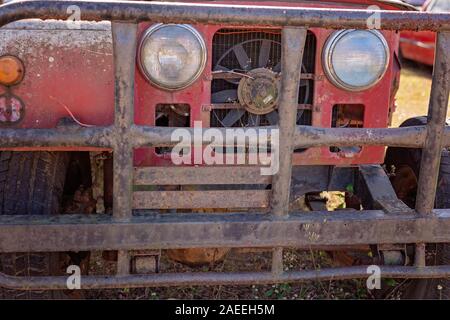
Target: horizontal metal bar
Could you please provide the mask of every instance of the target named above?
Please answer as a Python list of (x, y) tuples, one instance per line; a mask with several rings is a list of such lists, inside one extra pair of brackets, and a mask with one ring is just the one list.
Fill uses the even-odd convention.
[(207, 208), (255, 208), (268, 207), (270, 190), (216, 190), (212, 191), (137, 191), (133, 193), (133, 201), (135, 209), (163, 209), (190, 208), (194, 209)]
[[(358, 266), (354, 267), (333, 268), (287, 272), (276, 274), (268, 272), (222, 273), (210, 272), (188, 273), (170, 273), (139, 275), (111, 276), (81, 276), (81, 289), (120, 288), (159, 287), (166, 286), (188, 286), (197, 285), (201, 286), (254, 284), (259, 285), (265, 284), (299, 282), (315, 280), (320, 281), (342, 280), (360, 278), (368, 278), (371, 274), (367, 266)], [(61, 276), (24, 277), (7, 275), (0, 273), (0, 287), (19, 290), (67, 290), (67, 277)], [(450, 276), (450, 266), (437, 266), (420, 268), (405, 266), (380, 266), (380, 278), (402, 278), (406, 279), (421, 278), (444, 278)]]
[[(372, 145), (382, 145), (421, 148), (424, 144), (426, 133), (426, 126), (399, 128), (323, 128), (307, 126), (297, 126), (294, 138), (296, 147), (308, 147), (332, 145), (337, 146)], [(61, 126), (54, 129), (0, 129), (0, 148), (33, 147), (75, 147), (79, 146), (113, 148), (115, 143), (117, 133), (114, 127), (88, 127), (70, 126)], [(172, 133), (179, 128), (169, 127), (160, 127), (138, 126), (132, 125), (130, 129), (130, 141), (137, 147), (175, 146), (178, 142), (172, 140)], [(443, 147), (450, 147), (450, 127), (446, 127), (444, 134)], [(270, 139), (270, 131), (277, 127), (267, 126), (265, 127), (251, 127), (258, 132), (262, 130), (268, 130), (268, 139)], [(227, 129), (215, 127), (226, 137)], [(194, 136), (194, 128), (182, 128), (190, 133)], [(209, 144), (205, 139), (202, 143)]]
[[(222, 79), (226, 80), (235, 79), (240, 79), (243, 77), (252, 77), (245, 74), (246, 73), (242, 73), (231, 71), (222, 71), (224, 72), (213, 71), (212, 74), (212, 79)], [(302, 73), (300, 77), (300, 79), (307, 80), (317, 80), (317, 78), (315, 74), (311, 73)]]
[[(224, 24), (238, 26), (242, 25), (315, 27), (331, 29), (351, 28), (368, 29), (367, 21), (373, 18), (374, 11), (351, 9), (353, 10), (335, 9), (282, 7), (268, 6), (228, 5), (189, 3), (146, 2), (120, 1), (22, 1), (9, 3), (2, 6), (0, 12), (0, 26), (17, 20), (34, 18), (45, 19), (60, 19), (64, 20), (68, 18), (67, 9), (70, 4), (80, 7), (81, 19), (88, 21), (99, 21), (103, 20), (129, 22), (151, 21), (169, 23), (198, 23), (218, 25)], [(381, 29), (400, 30), (428, 30), (433, 31), (450, 30), (450, 15), (446, 13), (434, 14), (416, 12), (390, 11), (379, 11)]]
[[(426, 133), (426, 128), (421, 126), (402, 128), (323, 128), (303, 126), (297, 126), (297, 131), (295, 135), (295, 144), (297, 148), (305, 148), (323, 146), (353, 146), (376, 145), (402, 147), (421, 148), (424, 144)], [(450, 128), (445, 128), (445, 145), (450, 144)]]
[(255, 166), (208, 166), (196, 167), (192, 166), (186, 167), (177, 166), (173, 167), (137, 167), (134, 171), (134, 185), (216, 185), (239, 184), (270, 184), (272, 177), (267, 175), (261, 175), (261, 167)]
[[(402, 147), (421, 148), (424, 144), (426, 133), (426, 127), (422, 126), (399, 128), (323, 128), (307, 126), (297, 126), (294, 136), (295, 148), (304, 148), (324, 146), (351, 146), (374, 145), (380, 145)], [(174, 146), (179, 142), (171, 140), (172, 132), (177, 128), (163, 127), (156, 127), (136, 126), (132, 128), (133, 130), (133, 135), (136, 146)], [(444, 135), (444, 147), (450, 146), (450, 127), (446, 127)], [(268, 130), (268, 139), (270, 139), (270, 130), (277, 128), (269, 125), (265, 127), (251, 127), (257, 132), (261, 129)], [(225, 137), (228, 129), (220, 128), (214, 128), (219, 130)], [(194, 137), (194, 128), (182, 128), (188, 131)], [(208, 141), (203, 141), (203, 143), (211, 143)]]
[(0, 148), (33, 147), (80, 147), (84, 146), (88, 147), (111, 148), (114, 144), (114, 127), (83, 127), (71, 125), (69, 126), (62, 126), (52, 129), (0, 129)]
[[(424, 144), (426, 135), (426, 126), (421, 126), (398, 128), (323, 128), (307, 126), (297, 126), (294, 138), (296, 148), (304, 148), (326, 146), (351, 146), (378, 145), (417, 148), (422, 148)], [(0, 148), (31, 147), (58, 147), (83, 146), (112, 148), (115, 144), (117, 133), (113, 127), (99, 127), (87, 128), (71, 126), (52, 129), (0, 129)], [(179, 128), (167, 127), (134, 126), (130, 126), (130, 142), (136, 147), (153, 147), (174, 146), (180, 142), (172, 140), (172, 133)], [(450, 147), (450, 127), (446, 127), (444, 132), (443, 147)], [(267, 126), (265, 127), (252, 127), (257, 133), (261, 130), (268, 130), (268, 140), (270, 140), (270, 131), (277, 127)], [(221, 132), (225, 138), (228, 128), (214, 128)], [(194, 137), (194, 128), (182, 128), (190, 133)], [(202, 144), (209, 144), (210, 140), (202, 140)]]
[(336, 212), (314, 212), (292, 213), (288, 217), (278, 218), (265, 214), (247, 213), (194, 213), (190, 214), (176, 213), (146, 214), (133, 217), (126, 221), (118, 221), (107, 215), (13, 216), (0, 216), (0, 252), (80, 251), (84, 250), (157, 249), (215, 247), (295, 247), (356, 245), (394, 243), (443, 243), (450, 242), (450, 210), (438, 210), (426, 217), (409, 213), (388, 215), (378, 210), (368, 211)]
[[(208, 112), (214, 110), (218, 110), (239, 109), (245, 109), (245, 107), (241, 105), (242, 104), (235, 102), (237, 103), (216, 103), (208, 105), (202, 105), (202, 111)], [(313, 109), (313, 105), (311, 104), (298, 104), (297, 110), (311, 110)]]

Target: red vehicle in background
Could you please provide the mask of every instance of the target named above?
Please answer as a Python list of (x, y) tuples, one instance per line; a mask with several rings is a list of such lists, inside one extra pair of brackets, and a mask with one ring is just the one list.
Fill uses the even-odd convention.
[[(402, 57), (421, 63), (432, 66), (434, 63), (435, 46), (436, 38), (436, 33), (427, 31), (413, 32), (415, 31), (401, 31), (400, 46), (400, 52)], [(450, 1), (446, 0), (427, 0), (421, 8), (421, 11), (434, 13), (445, 12), (450, 12)]]

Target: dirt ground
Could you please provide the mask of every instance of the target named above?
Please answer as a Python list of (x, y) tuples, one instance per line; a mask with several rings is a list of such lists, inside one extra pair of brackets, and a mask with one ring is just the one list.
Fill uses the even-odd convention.
[[(371, 292), (367, 290), (365, 280), (348, 280), (344, 281), (313, 282), (294, 284), (235, 286), (207, 286), (164, 288), (125, 289), (115, 290), (96, 290), (85, 293), (85, 297), (89, 299), (371, 299), (379, 296), (380, 292)], [(427, 113), (429, 94), (431, 83), (431, 69), (410, 62), (406, 62), (402, 71), (401, 80), (401, 86), (397, 96), (398, 109), (393, 119), (393, 126), (397, 126), (407, 118), (417, 115), (423, 115)], [(254, 253), (232, 251), (224, 261), (210, 266), (195, 268), (191, 268), (168, 260), (162, 255), (160, 269), (164, 272), (244, 271), (259, 270), (270, 270), (270, 252)], [(284, 251), (284, 259), (286, 270), (316, 269), (331, 266), (331, 259), (326, 252), (301, 251), (293, 249), (289, 249)], [(384, 282), (382, 296), (388, 299), (399, 299), (405, 282), (389, 280)], [(94, 253), (91, 260), (90, 273), (95, 274), (111, 273), (115, 268), (114, 263), (106, 263), (106, 268), (102, 262), (101, 253)], [(333, 206), (338, 207), (343, 196), (331, 195)]]

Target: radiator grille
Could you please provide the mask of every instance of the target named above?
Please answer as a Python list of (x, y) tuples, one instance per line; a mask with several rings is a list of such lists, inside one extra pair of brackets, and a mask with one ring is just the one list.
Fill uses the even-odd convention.
[[(214, 35), (213, 42), (212, 62), (213, 70), (221, 69), (221, 67), (240, 72), (244, 72), (258, 67), (258, 60), (263, 40), (269, 40), (270, 44), (269, 59), (265, 67), (279, 71), (281, 59), (281, 30), (271, 29), (258, 30), (252, 29), (221, 29)], [(315, 67), (316, 40), (313, 33), (308, 32), (303, 59), (303, 73), (314, 73)], [(302, 80), (302, 84), (300, 87), (299, 104), (312, 104), (313, 100), (314, 84), (314, 80)], [(237, 81), (232, 81), (220, 79), (213, 79), (211, 88), (212, 94), (225, 90), (237, 90)], [(237, 57), (233, 52), (232, 47), (241, 44), (248, 57), (248, 69), (244, 71)], [(222, 126), (221, 122), (230, 110), (213, 110), (211, 113), (211, 126)], [(310, 110), (299, 110), (298, 125), (311, 125), (312, 114)], [(249, 116), (247, 113), (232, 127), (247, 126)], [(265, 117), (261, 117), (259, 125), (270, 125)]]

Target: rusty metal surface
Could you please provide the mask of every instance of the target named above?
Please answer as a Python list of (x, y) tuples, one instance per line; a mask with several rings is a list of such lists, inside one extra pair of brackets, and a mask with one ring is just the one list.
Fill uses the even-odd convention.
[(201, 166), (197, 167), (189, 166), (184, 167), (177, 166), (173, 167), (136, 167), (134, 170), (134, 185), (205, 185), (250, 184), (271, 184), (272, 176), (264, 176), (260, 174), (261, 167), (257, 166)]
[(307, 30), (303, 28), (284, 28), (282, 31), (282, 50), (281, 69), (282, 73), (281, 84), (282, 89), (278, 108), (279, 122), (279, 140), (278, 153), (279, 169), (273, 177), (272, 187), (271, 208), (274, 215), (286, 215), (288, 212), (291, 178), (292, 166), (292, 155), (294, 148), (294, 137), (296, 121), (298, 97), (299, 93), (300, 74), (306, 38)]
[[(280, 128), (282, 139), (282, 169), (274, 181), (273, 214), (159, 214), (140, 216), (132, 216), (133, 147), (146, 146), (170, 146), (177, 143), (171, 140), (172, 128), (145, 127), (133, 125), (134, 98), (134, 64), (136, 45), (136, 22), (146, 21), (239, 25), (367, 29), (367, 21), (374, 13), (366, 10), (337, 10), (283, 7), (235, 6), (202, 4), (142, 2), (23, 1), (10, 3), (0, 7), (0, 26), (19, 19), (36, 18), (67, 19), (67, 6), (79, 5), (83, 20), (112, 20), (115, 67), (115, 125), (110, 127), (77, 128), (73, 126), (53, 130), (39, 129), (0, 129), (0, 147), (42, 146), (46, 147), (69, 146), (92, 146), (114, 150), (114, 211), (112, 216), (56, 216), (52, 217), (14, 216), (0, 216), (0, 252), (11, 252), (103, 250), (118, 250), (118, 277), (85, 277), (86, 288), (105, 287), (124, 287), (162, 285), (241, 283), (261, 283), (309, 280), (366, 277), (366, 269), (350, 268), (284, 273), (282, 269), (282, 247), (399, 243), (450, 242), (450, 210), (431, 211), (441, 146), (450, 146), (450, 130), (444, 128), (445, 109), (448, 100), (449, 80), (448, 44), (450, 27), (450, 15), (387, 11), (380, 12), (381, 30), (424, 30), (439, 31), (438, 52), (430, 106), (430, 120), (427, 128), (413, 127), (398, 129), (357, 129), (296, 127), (287, 120), (298, 103), (292, 103), (297, 90), (291, 90), (290, 83), (298, 82), (298, 73), (284, 72), (281, 91)], [(417, 205), (418, 214), (409, 211), (385, 214), (381, 211), (335, 212), (318, 212), (287, 215), (292, 165), (291, 156), (293, 147), (331, 146), (386, 145), (404, 147), (425, 147), (424, 160), (430, 163), (432, 174), (428, 178), (422, 174)], [(195, 248), (206, 247), (274, 247), (273, 273), (225, 274), (181, 274), (149, 276), (130, 276), (130, 249)], [(0, 274), (0, 286), (25, 289), (65, 288), (67, 280), (55, 277), (29, 278), (16, 278)], [(300, 56), (305, 30), (285, 28), (282, 33), (291, 39), (283, 42), (285, 70), (297, 66), (296, 59)], [(441, 277), (450, 275), (450, 266), (419, 268), (385, 268), (384, 276), (397, 277)]]
[(372, 207), (375, 209), (381, 209), (387, 214), (393, 214), (412, 213), (413, 209), (410, 208), (398, 198), (386, 173), (380, 165), (361, 165), (359, 169), (360, 176), (364, 183), (372, 202)]
[[(236, 5), (231, 6), (210, 4), (186, 3), (111, 1), (97, 1), (93, 2), (73, 1), (32, 1), (13, 2), (3, 5), (0, 12), (0, 26), (17, 20), (34, 18), (45, 19), (60, 19), (64, 20), (68, 18), (67, 9), (68, 5), (77, 5), (82, 13), (82, 19), (88, 21), (100, 21), (104, 20), (130, 22), (155, 21), (163, 21), (167, 23), (201, 23), (214, 25), (221, 24), (232, 26), (246, 25), (277, 26), (317, 27), (331, 29), (349, 28), (362, 29), (367, 29), (367, 21), (372, 18), (374, 12), (365, 10), (321, 9)], [(423, 14), (419, 12), (380, 11), (381, 30), (428, 30), (433, 31), (450, 30), (450, 14)]]
[(268, 207), (269, 201), (270, 190), (214, 190), (212, 191), (135, 191), (133, 194), (133, 205), (135, 209), (160, 209), (189, 208), (195, 209), (208, 208), (255, 208)]
[[(307, 32), (306, 28), (284, 28), (282, 31), (281, 88), (282, 87), (278, 109), (279, 121), (279, 137), (278, 154), (279, 168), (278, 172), (274, 175), (272, 183), (272, 192), (270, 202), (272, 213), (277, 216), (285, 216), (288, 214), (291, 185), (292, 167), (292, 154), (294, 150), (294, 137), (297, 115), (297, 109), (300, 79), (302, 64)], [(274, 248), (272, 255), (272, 273), (280, 275), (283, 271), (283, 248)]]
[[(294, 136), (295, 148), (306, 148), (316, 146), (327, 146), (331, 145), (338, 146), (379, 145), (402, 147), (421, 148), (425, 145), (426, 128), (422, 126), (399, 128), (324, 128), (305, 126), (297, 126)], [(103, 148), (113, 148), (114, 142), (117, 137), (114, 127), (94, 127), (88, 128), (72, 126), (68, 127), (60, 127), (56, 129), (0, 129), (1, 136), (0, 147), (19, 147), (24, 146), (45, 147), (68, 146), (89, 146)], [(130, 143), (136, 147), (149, 147), (162, 146), (167, 147), (175, 145), (179, 142), (171, 139), (172, 132), (177, 128), (163, 127), (153, 127), (132, 125), (130, 129)], [(450, 127), (444, 128), (443, 147), (450, 147)], [(260, 129), (269, 130), (267, 139), (270, 139), (270, 130), (276, 127), (254, 127), (257, 133)], [(225, 136), (226, 128), (215, 128)], [(182, 128), (193, 135), (193, 128)], [(209, 140), (203, 140), (202, 144), (211, 144)], [(238, 142), (235, 146), (243, 146)]]
[[(425, 215), (430, 213), (434, 208), (439, 172), (446, 120), (448, 106), (450, 85), (450, 32), (441, 32), (437, 34), (435, 59), (435, 63), (433, 71), (433, 77), (427, 123), (427, 135), (422, 153), (421, 166), (419, 177), (416, 201), (416, 211), (420, 214)], [(422, 267), (426, 265), (426, 247), (425, 243), (417, 243), (415, 253), (415, 265)]]
[(113, 142), (114, 147), (113, 162), (113, 192), (114, 196), (113, 205), (113, 216), (116, 218), (125, 218), (131, 216), (132, 200), (133, 152), (133, 145), (129, 133), (129, 129), (133, 123), (134, 107), (134, 83), (135, 55), (137, 43), (136, 37), (137, 25), (133, 24), (113, 22), (112, 28), (115, 68), (115, 138)]
[[(133, 185), (132, 181), (133, 171), (133, 145), (130, 138), (129, 129), (134, 121), (134, 85), (135, 55), (137, 44), (137, 25), (131, 23), (113, 22), (111, 27), (112, 29), (114, 60), (115, 84), (115, 120), (114, 124), (115, 136), (113, 143), (114, 148), (113, 161), (113, 219), (128, 219), (132, 214), (132, 201)], [(129, 274), (131, 266), (131, 257), (128, 251), (118, 250), (117, 273), (121, 275)]]
[[(367, 274), (368, 266), (351, 267), (298, 271), (275, 274), (269, 272), (223, 273), (200, 272), (196, 273), (165, 273), (159, 274), (115, 276), (82, 276), (81, 289), (116, 288), (128, 288), (174, 286), (182, 286), (201, 285), (205, 286), (233, 284), (234, 285), (284, 283), (308, 281), (313, 280), (320, 281), (345, 279), (366, 278), (371, 274)], [(67, 277), (62, 276), (48, 277), (17, 277), (0, 274), (0, 286), (11, 289), (28, 290), (44, 290), (67, 289)], [(380, 266), (380, 277), (385, 278), (402, 278), (406, 279), (419, 278), (442, 278), (450, 276), (450, 266), (438, 266), (421, 268), (400, 266)]]
[(450, 242), (450, 210), (435, 210), (433, 214), (422, 216), (407, 212), (403, 214), (386, 214), (380, 210), (362, 211), (310, 212), (291, 213), (288, 217), (277, 217), (267, 214), (243, 212), (239, 213), (157, 213), (134, 216), (127, 221), (120, 222), (110, 216), (102, 215), (21, 216), (0, 216), (0, 252), (80, 251), (99, 250), (155, 249), (217, 247), (297, 247), (304, 248), (326, 246), (393, 243), (413, 243), (417, 242), (436, 243)]
[(429, 105), (427, 127), (427, 136), (422, 153), (421, 166), (421, 170), (419, 175), (418, 188), (416, 202), (416, 210), (421, 214), (428, 214), (434, 207), (441, 155), (443, 144), (446, 121), (446, 116), (448, 107), (450, 84), (450, 32), (442, 32), (437, 35), (435, 67), (434, 66), (433, 75), (430, 101)]

